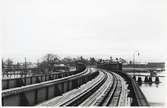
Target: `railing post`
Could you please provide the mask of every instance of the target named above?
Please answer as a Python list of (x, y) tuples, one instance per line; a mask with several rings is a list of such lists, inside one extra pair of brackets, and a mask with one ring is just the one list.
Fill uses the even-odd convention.
[(9, 89), (9, 79), (5, 80), (7, 81), (7, 89)]
[(24, 93), (25, 92), (23, 92), (19, 94), (20, 100), (19, 104), (20, 102), (20, 106), (28, 106), (29, 104), (29, 103)]
[(2, 96), (2, 106), (4, 106), (4, 98)]
[(46, 88), (46, 96), (45, 100), (48, 100), (49, 92), (48, 94), (49, 90), (48, 92), (48, 85)]
[(32, 84), (32, 75), (30, 78), (30, 84)]
[(35, 92), (35, 104), (39, 103), (38, 102), (38, 89), (36, 89)]

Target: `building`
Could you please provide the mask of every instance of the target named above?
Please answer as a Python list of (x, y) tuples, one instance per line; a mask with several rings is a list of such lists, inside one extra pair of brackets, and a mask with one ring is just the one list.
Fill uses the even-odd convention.
[(165, 62), (148, 62), (148, 64), (147, 64), (149, 68), (158, 68), (165, 69)]

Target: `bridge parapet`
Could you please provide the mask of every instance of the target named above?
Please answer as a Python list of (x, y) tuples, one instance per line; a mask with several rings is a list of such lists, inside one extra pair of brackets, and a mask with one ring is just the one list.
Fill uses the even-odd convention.
[(76, 74), (83, 71), (86, 67), (84, 66), (79, 66), (77, 67), (81, 67), (75, 71), (63, 72), (57, 72), (49, 74), (36, 75), (32, 76), (19, 78), (5, 79), (2, 80), (2, 90), (8, 89), (11, 88), (19, 87), (23, 86), (37, 83), (51, 80), (65, 77)]
[(36, 84), (25, 86), (18, 88), (16, 88), (5, 90), (2, 91), (2, 105), (5, 106), (30, 106), (35, 105), (44, 101), (52, 98), (59, 95), (63, 95), (61, 94), (63, 93), (78, 87), (84, 83), (85, 83), (90, 80), (96, 77), (99, 73), (98, 71), (90, 73), (88, 72), (85, 73), (85, 71), (78, 74), (74, 75), (59, 79), (49, 81)]
[(132, 102), (131, 106), (149, 106), (149, 104), (146, 98), (141, 90), (132, 77), (131, 77), (125, 73), (121, 72), (116, 72), (120, 75), (127, 81), (128, 85), (128, 89), (130, 90), (129, 94), (130, 95), (128, 96), (132, 98)]
[(118, 74), (124, 78), (128, 84), (128, 88), (130, 91), (129, 95), (128, 96), (132, 98), (132, 101), (131, 106), (149, 106), (149, 104), (146, 98), (142, 92), (139, 87), (136, 83), (130, 76), (125, 73), (122, 72), (122, 64), (117, 63), (115, 64), (107, 64), (99, 65), (98, 68), (100, 68), (108, 70), (114, 72)]

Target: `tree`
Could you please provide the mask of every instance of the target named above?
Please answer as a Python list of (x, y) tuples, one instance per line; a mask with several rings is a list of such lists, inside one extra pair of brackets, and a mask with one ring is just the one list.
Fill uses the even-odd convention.
[(21, 65), (20, 64), (18, 61), (16, 65), (18, 69), (19, 69)]
[(115, 59), (117, 63), (118, 61), (119, 63), (118, 58)]
[(49, 53), (50, 54), (46, 54), (43, 58), (43, 61), (47, 61), (48, 63), (55, 62), (59, 62), (60, 61), (60, 57), (57, 55)]
[(110, 61), (112, 64), (113, 60), (113, 59), (110, 55)]
[(13, 65), (13, 60), (9, 58), (5, 61), (5, 64), (9, 66)]
[(119, 62), (122, 63), (127, 63), (127, 61), (125, 59), (121, 58), (119, 58)]
[(2, 69), (3, 69), (5, 64), (4, 63), (3, 59), (1, 60), (2, 64)]
[(2, 72), (4, 72), (5, 64), (3, 60), (3, 58), (1, 62), (2, 62)]
[(98, 62), (99, 64), (103, 62), (103, 59), (98, 59)]
[(66, 57), (62, 59), (62, 63), (67, 64), (73, 64), (73, 59), (70, 57)]
[(93, 65), (97, 62), (96, 61), (94, 57), (91, 57), (89, 61), (91, 62), (89, 63)]
[(50, 54), (46, 54), (46, 55), (42, 57), (42, 61), (43, 62), (39, 63), (39, 67), (42, 72), (46, 72), (49, 71), (49, 72), (53, 70), (54, 66), (54, 64), (59, 63), (60, 63), (60, 57), (54, 54), (48, 53)]
[(81, 55), (80, 60), (82, 63), (84, 60), (84, 59)]

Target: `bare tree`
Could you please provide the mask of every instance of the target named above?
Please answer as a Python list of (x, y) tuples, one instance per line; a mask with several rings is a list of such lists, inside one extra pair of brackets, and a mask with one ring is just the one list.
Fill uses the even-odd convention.
[(47, 61), (49, 63), (55, 61), (53, 62), (57, 62), (60, 61), (60, 57), (58, 55), (49, 53), (50, 54), (46, 54), (43, 58), (43, 61)]
[(91, 57), (89, 61), (91, 65), (92, 63), (94, 65), (96, 62), (95, 58), (93, 57)]
[(119, 62), (122, 63), (127, 63), (127, 61), (125, 59), (121, 58), (119, 58)]
[(50, 54), (46, 54), (46, 55), (42, 57), (42, 61), (43, 62), (39, 63), (39, 67), (42, 72), (46, 73), (52, 71), (54, 67), (54, 64), (59, 63), (60, 63), (60, 57), (58, 55), (49, 53)]
[(67, 64), (73, 64), (73, 59), (70, 57), (66, 57), (62, 59), (62, 63)]
[(9, 66), (13, 65), (13, 60), (9, 58), (7, 60), (6, 59), (4, 64), (8, 65)]
[(110, 57), (110, 61), (112, 64), (113, 60), (112, 56), (110, 56)]

